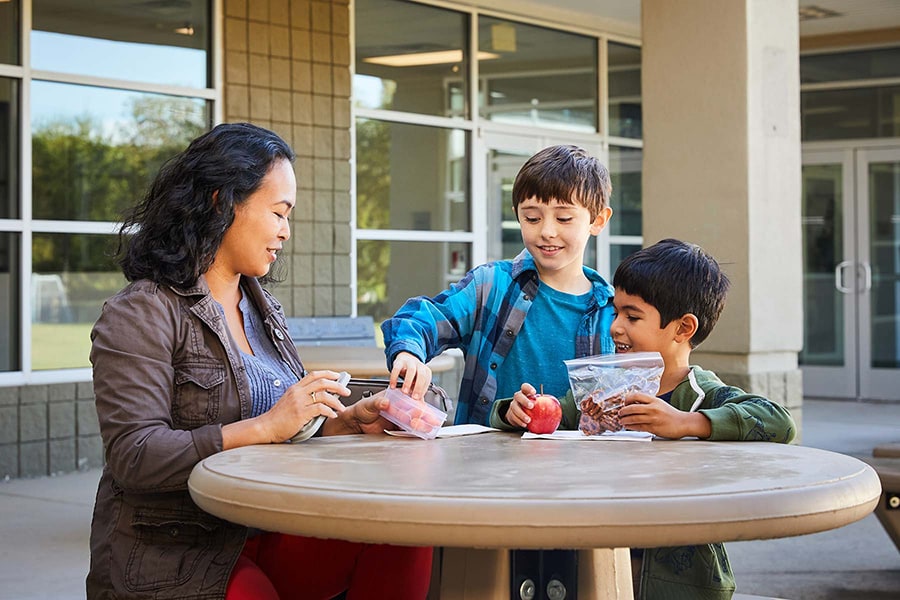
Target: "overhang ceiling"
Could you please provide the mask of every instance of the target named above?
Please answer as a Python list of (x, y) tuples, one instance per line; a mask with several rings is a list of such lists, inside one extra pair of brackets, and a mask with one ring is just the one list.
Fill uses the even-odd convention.
[[(493, 9), (548, 17), (557, 22), (575, 19), (578, 24), (602, 27), (608, 31), (635, 37), (640, 37), (641, 0), (471, 0), (463, 3), (489, 10)], [(799, 0), (800, 9), (831, 15), (822, 18), (800, 20), (800, 36), (813, 36), (895, 28), (900, 28), (900, 0)]]

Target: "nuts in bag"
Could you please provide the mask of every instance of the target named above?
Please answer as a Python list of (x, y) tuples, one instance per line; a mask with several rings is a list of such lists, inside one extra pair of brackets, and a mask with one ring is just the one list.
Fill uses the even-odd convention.
[(624, 404), (625, 395), (635, 391), (653, 395), (657, 394), (664, 367), (663, 360), (659, 352), (635, 352), (584, 357), (565, 361), (575, 402), (581, 412), (579, 428), (585, 435), (597, 435), (607, 431), (619, 431), (624, 429), (618, 419), (618, 411)]

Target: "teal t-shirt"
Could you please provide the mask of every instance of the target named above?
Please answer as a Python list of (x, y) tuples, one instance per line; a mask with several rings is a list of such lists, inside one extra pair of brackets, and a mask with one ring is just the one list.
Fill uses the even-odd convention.
[(543, 392), (562, 398), (569, 389), (568, 375), (564, 361), (575, 357), (575, 338), (580, 324), (587, 310), (592, 296), (591, 291), (580, 296), (557, 291), (540, 281), (539, 289), (522, 327), (507, 356), (497, 373), (498, 388), (496, 398), (510, 398), (526, 381), (540, 391), (543, 384)]

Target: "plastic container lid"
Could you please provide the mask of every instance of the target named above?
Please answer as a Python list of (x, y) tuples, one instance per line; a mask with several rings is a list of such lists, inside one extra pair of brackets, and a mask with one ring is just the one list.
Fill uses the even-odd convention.
[(390, 402), (389, 407), (385, 410), (380, 411), (381, 416), (395, 424), (403, 430), (423, 439), (434, 439), (447, 417), (446, 413), (431, 405), (421, 401), (417, 401), (396, 388), (387, 388), (384, 393)]

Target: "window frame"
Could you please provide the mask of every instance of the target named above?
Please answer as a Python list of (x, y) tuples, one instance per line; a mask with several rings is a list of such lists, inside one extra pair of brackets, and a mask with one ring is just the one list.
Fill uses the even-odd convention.
[[(470, 267), (486, 262), (488, 254), (487, 187), (486, 163), (489, 149), (485, 137), (509, 135), (544, 139), (568, 140), (573, 143), (581, 141), (601, 149), (599, 157), (606, 165), (610, 145), (643, 149), (643, 138), (628, 138), (609, 135), (608, 57), (607, 44), (612, 43), (642, 48), (641, 39), (596, 29), (569, 27), (503, 11), (487, 10), (445, 2), (433, 4), (425, 0), (410, 0), (416, 4), (454, 10), (468, 15), (468, 93), (469, 118), (446, 117), (358, 107), (351, 101), (351, 136), (352, 144), (351, 179), (351, 287), (353, 316), (358, 314), (357, 244), (360, 240), (381, 241), (463, 242), (471, 244)], [(357, 228), (357, 183), (356, 124), (358, 118), (461, 129), (471, 132), (468, 153), (470, 181), (470, 230), (462, 232), (364, 229)], [(482, 117), (478, 101), (480, 75), (477, 57), (479, 46), (479, 20), (481, 16), (506, 20), (591, 37), (598, 43), (597, 60), (597, 131), (593, 135), (546, 127), (522, 126), (495, 122)], [(610, 246), (643, 244), (643, 237), (631, 235), (610, 235), (607, 229), (596, 240), (596, 264), (592, 264), (604, 277), (610, 278)], [(351, 34), (351, 72), (355, 75), (355, 36)], [(355, 10), (351, 15), (351, 32), (355, 30)]]
[(33, 169), (31, 111), (32, 81), (46, 81), (138, 92), (154, 93), (187, 97), (204, 100), (209, 104), (211, 123), (220, 123), (223, 118), (223, 96), (224, 80), (223, 57), (224, 50), (222, 24), (224, 17), (223, 0), (209, 0), (209, 25), (211, 33), (209, 56), (210, 88), (196, 88), (164, 85), (35, 69), (31, 68), (31, 32), (33, 24), (32, 1), (22, 0), (20, 28), (20, 65), (0, 64), (0, 76), (19, 80), (19, 122), (13, 125), (17, 128), (19, 140), (19, 216), (14, 219), (0, 219), (0, 234), (9, 233), (18, 234), (20, 246), (19, 258), (20, 280), (18, 284), (20, 312), (18, 325), (20, 361), (19, 370), (0, 371), (0, 387), (30, 384), (78, 383), (92, 381), (91, 367), (41, 370), (35, 371), (32, 367), (32, 326), (31, 322), (33, 258), (32, 251), (34, 234), (86, 234), (115, 235), (121, 223), (109, 221), (76, 221), (44, 219), (34, 219), (32, 212), (32, 183)]

